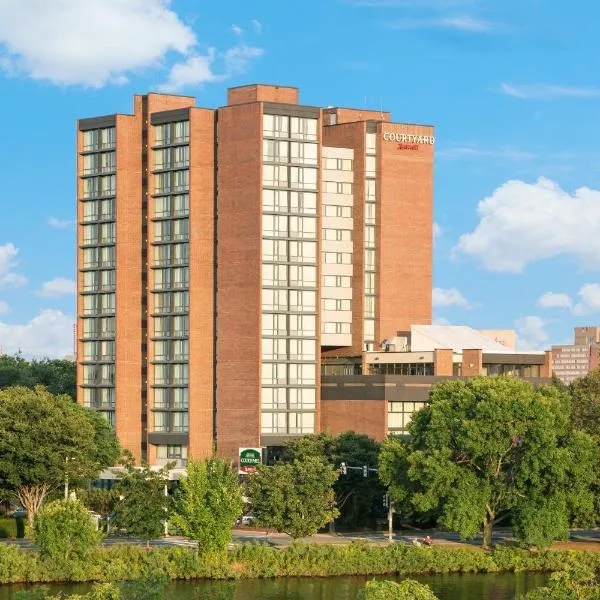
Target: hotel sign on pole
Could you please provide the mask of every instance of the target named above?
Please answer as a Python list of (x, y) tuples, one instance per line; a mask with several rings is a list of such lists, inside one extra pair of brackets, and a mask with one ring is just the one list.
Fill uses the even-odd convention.
[(247, 474), (255, 471), (257, 466), (262, 463), (262, 448), (239, 448), (239, 474)]
[(397, 142), (397, 150), (418, 150), (419, 145), (434, 145), (435, 141), (434, 136), (421, 135), (390, 132), (383, 132), (383, 140), (386, 141)]

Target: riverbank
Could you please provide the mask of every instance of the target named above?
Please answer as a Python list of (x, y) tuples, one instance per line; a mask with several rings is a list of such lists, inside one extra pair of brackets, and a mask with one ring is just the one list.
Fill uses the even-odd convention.
[(403, 544), (380, 546), (362, 542), (340, 545), (297, 544), (280, 549), (260, 544), (245, 544), (231, 551), (224, 560), (212, 559), (200, 556), (189, 548), (157, 548), (148, 550), (143, 547), (128, 545), (99, 548), (92, 552), (84, 562), (72, 562), (61, 564), (45, 558), (36, 552), (24, 551), (13, 546), (0, 546), (0, 583), (85, 582), (142, 579), (161, 574), (173, 580), (212, 579), (216, 580), (254, 578), (299, 577), (323, 577), (349, 575), (405, 575), (451, 573), (547, 572), (559, 570), (570, 564), (580, 564), (595, 568), (600, 568), (600, 554), (587, 552), (561, 551), (532, 552), (514, 548), (500, 547), (492, 552), (482, 552), (467, 548), (462, 549), (441, 547), (419, 548)]

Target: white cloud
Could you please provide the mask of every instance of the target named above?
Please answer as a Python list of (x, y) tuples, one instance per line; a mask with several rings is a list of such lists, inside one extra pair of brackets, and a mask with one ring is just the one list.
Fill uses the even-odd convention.
[(560, 98), (587, 99), (596, 98), (600, 98), (600, 88), (581, 87), (573, 86), (563, 86), (543, 84), (533, 84), (525, 85), (502, 83), (500, 87), (500, 91), (505, 94), (516, 98), (525, 99), (550, 100)]
[(261, 22), (255, 19), (254, 18), (251, 22), (257, 34), (261, 34), (262, 32), (262, 26)]
[(230, 28), (230, 29), (234, 35), (241, 36), (244, 32), (244, 30), (239, 26), (235, 24), (232, 24)]
[(17, 73), (63, 85), (77, 84), (94, 87), (100, 87), (110, 82), (124, 82), (125, 74), (160, 64), (168, 52), (187, 54), (197, 42), (195, 34), (170, 8), (170, 0), (103, 0), (99, 2), (88, 0), (62, 0), (58, 1), (38, 0), (3, 0), (0, 4), (0, 47), (4, 48), (0, 55), (4, 68), (13, 74)]
[(573, 308), (573, 313), (576, 315), (584, 315), (600, 312), (600, 284), (593, 284), (586, 284), (582, 286), (578, 293), (581, 299)]
[(475, 258), (486, 270), (519, 273), (530, 263), (560, 256), (574, 257), (585, 268), (600, 268), (600, 191), (583, 187), (570, 194), (561, 189), (557, 183), (542, 177), (532, 184), (517, 180), (508, 181), (479, 203), (477, 210), (479, 222), (473, 232), (462, 235), (453, 251), (454, 256), (462, 254)]
[(2, 315), (6, 314), (10, 312), (10, 308), (7, 302), (0, 300), (0, 315)]
[(444, 230), (443, 229), (439, 224), (435, 223), (433, 223), (433, 235), (434, 239), (436, 239), (442, 235)]
[(572, 308), (573, 301), (568, 294), (562, 293), (546, 292), (537, 300), (536, 306), (543, 308), (555, 308), (568, 309)]
[(41, 297), (52, 298), (61, 297), (67, 295), (76, 294), (76, 281), (64, 278), (56, 278), (46, 282), (44, 282), (40, 290), (36, 291), (36, 295)]
[(14, 288), (21, 287), (27, 283), (27, 278), (20, 274), (14, 272), (14, 268), (16, 267), (16, 258), (19, 251), (12, 243), (7, 243), (0, 246), (0, 289), (5, 288)]
[(40, 357), (59, 358), (73, 354), (73, 334), (74, 318), (68, 316), (57, 310), (42, 310), (38, 315), (25, 324), (11, 324), (0, 321), (0, 338), (3, 351), (10, 354), (20, 351), (27, 357)]
[(432, 324), (435, 325), (443, 326), (447, 325), (451, 325), (451, 321), (444, 317), (434, 317), (432, 320)]
[[(174, 92), (184, 87), (201, 85), (205, 83), (223, 81), (246, 71), (252, 58), (260, 57), (263, 53), (263, 49), (241, 43), (219, 54), (213, 47), (204, 55), (191, 54), (187, 59), (172, 66), (167, 83), (160, 86), (161, 91)], [(215, 73), (214, 64), (218, 59), (223, 63), (223, 73)]]
[(432, 303), (435, 308), (444, 307), (450, 307), (454, 306), (469, 309), (471, 306), (467, 299), (463, 296), (461, 292), (455, 288), (446, 289), (442, 288), (434, 288), (432, 291)]
[(473, 33), (491, 33), (500, 31), (504, 28), (496, 23), (470, 16), (457, 16), (449, 17), (430, 18), (406, 18), (390, 21), (385, 26), (395, 29), (405, 30), (420, 29), (430, 29), (441, 28)]
[(55, 217), (50, 217), (47, 222), (49, 226), (54, 228), (61, 229), (65, 229), (69, 227), (72, 223), (72, 221), (68, 220), (61, 220)]
[(517, 346), (518, 350), (543, 350), (547, 349), (549, 337), (545, 329), (547, 322), (539, 316), (526, 316), (515, 321), (515, 325), (517, 330)]

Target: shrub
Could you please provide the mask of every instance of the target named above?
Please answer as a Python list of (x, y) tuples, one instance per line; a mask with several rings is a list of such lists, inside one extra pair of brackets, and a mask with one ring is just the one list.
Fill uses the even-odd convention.
[(25, 534), (25, 520), (20, 517), (16, 518), (12, 517), (7, 517), (5, 518), (0, 518), (0, 538), (23, 538)]
[(358, 600), (437, 600), (437, 598), (428, 586), (409, 579), (407, 579), (399, 583), (388, 581), (371, 581), (367, 583), (365, 587), (358, 596)]
[(46, 504), (36, 516), (34, 522), (34, 541), (40, 550), (42, 555), (67, 563), (72, 559), (84, 560), (98, 544), (101, 538), (101, 534), (95, 530), (95, 525), (89, 512), (82, 503), (76, 500), (60, 500)]

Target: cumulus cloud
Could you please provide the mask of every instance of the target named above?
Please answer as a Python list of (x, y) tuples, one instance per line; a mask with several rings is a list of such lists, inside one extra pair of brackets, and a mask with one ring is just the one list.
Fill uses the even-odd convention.
[(159, 64), (168, 52), (186, 54), (197, 42), (195, 34), (170, 8), (170, 0), (105, 0), (98, 2), (87, 0), (61, 0), (55, 3), (44, 0), (3, 0), (0, 6), (0, 45), (5, 70), (58, 84), (79, 84), (98, 88), (109, 82), (121, 82), (126, 79), (126, 74)]
[(434, 288), (432, 291), (432, 301), (433, 307), (439, 308), (442, 307), (451, 307), (470, 308), (470, 304), (460, 291), (455, 288), (446, 289), (442, 288)]
[(508, 181), (479, 203), (477, 210), (479, 222), (474, 230), (461, 236), (453, 252), (454, 256), (464, 255), (472, 258), (491, 271), (520, 273), (529, 263), (561, 256), (573, 257), (585, 268), (600, 268), (600, 191), (584, 187), (571, 194), (563, 190), (557, 183), (542, 177), (535, 184), (517, 180)]
[(571, 309), (573, 302), (571, 298), (568, 294), (563, 293), (545, 292), (538, 300), (536, 304), (538, 307), (545, 308), (552, 308)]
[(257, 34), (261, 34), (262, 32), (262, 26), (261, 22), (255, 19), (254, 18), (251, 22), (254, 29)]
[(16, 265), (16, 258), (19, 251), (12, 243), (7, 243), (0, 246), (0, 289), (13, 288), (21, 287), (27, 283), (27, 278), (20, 274), (14, 272)]
[(574, 315), (584, 315), (600, 312), (600, 284), (593, 283), (595, 284), (586, 284), (582, 286), (578, 293), (581, 301), (574, 305), (573, 309)]
[(517, 333), (517, 348), (520, 350), (543, 350), (547, 349), (549, 336), (545, 329), (547, 324), (545, 320), (538, 316), (526, 316), (519, 319), (515, 322)]
[(515, 98), (524, 99), (551, 100), (560, 98), (583, 99), (592, 99), (600, 97), (600, 88), (538, 84), (520, 85), (516, 84), (502, 83), (500, 87), (500, 91), (505, 94)]
[(58, 229), (65, 229), (69, 227), (72, 223), (72, 221), (68, 220), (61, 220), (55, 217), (50, 217), (47, 222), (50, 227)]
[(64, 278), (56, 278), (46, 282), (44, 282), (40, 290), (36, 291), (37, 296), (49, 298), (55, 298), (76, 293), (76, 281)]
[(440, 28), (472, 33), (492, 33), (503, 29), (499, 24), (486, 20), (470, 16), (447, 16), (445, 17), (433, 18), (429, 19), (425, 18), (405, 18), (392, 21), (386, 23), (387, 27), (394, 29), (404, 30), (417, 29), (429, 29)]
[(230, 29), (234, 35), (241, 36), (244, 32), (244, 30), (239, 26), (235, 24), (232, 24), (230, 28)]
[(10, 308), (7, 302), (0, 300), (0, 315), (2, 315), (7, 314), (10, 310)]
[(74, 318), (68, 316), (57, 310), (42, 310), (38, 315), (25, 324), (11, 324), (0, 321), (0, 339), (4, 353), (12, 354), (21, 351), (25, 356), (43, 358), (43, 357), (58, 358), (73, 354), (73, 334)]

